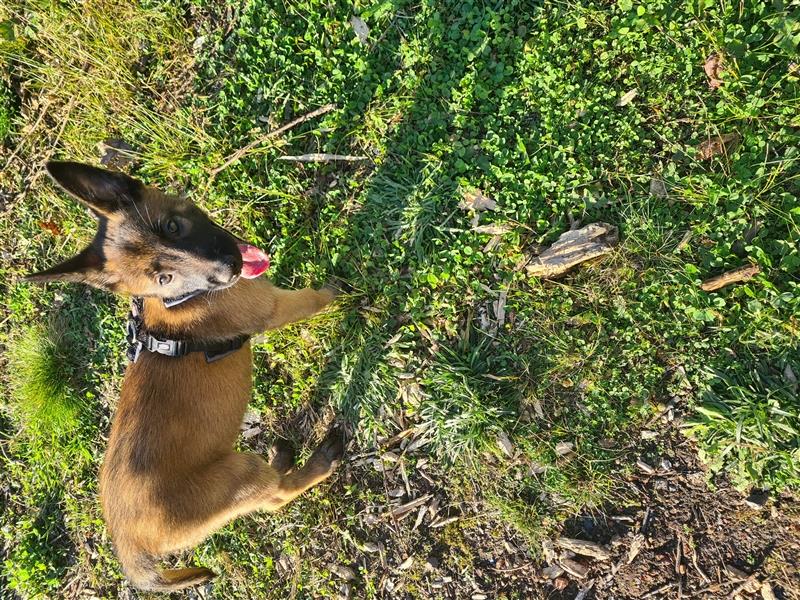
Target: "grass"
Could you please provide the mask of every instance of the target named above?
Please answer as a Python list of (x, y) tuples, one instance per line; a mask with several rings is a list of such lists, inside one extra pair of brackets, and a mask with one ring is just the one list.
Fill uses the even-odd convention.
[[(267, 431), (242, 445), (263, 449), (273, 432), (304, 442), (324, 414), (338, 413), (354, 427), (356, 454), (372, 452), (378, 440), (414, 425), (426, 443), (407, 465), (413, 479), (423, 456), (436, 465), (437, 492), (476, 515), (448, 532), (455, 561), (468, 572), (476, 567), (464, 549), (471, 527), (499, 523), (531, 542), (583, 508), (615, 499), (626, 468), (618, 454), (670, 399), (689, 416), (685, 429), (713, 469), (729, 474), (739, 486), (798, 490), (799, 221), (800, 217), (798, 24), (792, 6), (761, 2), (558, 2), (451, 0), (360, 2), (227, 3), (214, 1), (121, 3), (95, 0), (83, 4), (0, 3), (0, 63), (9, 94), (0, 94), (1, 191), (3, 407), (0, 423), (4, 484), (13, 485), (13, 501), (1, 516), (5, 555), (0, 580), (22, 597), (59, 596), (72, 578), (104, 597), (117, 597), (123, 586), (94, 502), (95, 474), (124, 364), (122, 342), (123, 300), (66, 286), (31, 287), (20, 276), (78, 250), (91, 234), (91, 218), (46, 182), (39, 165), (50, 156), (97, 162), (97, 142), (120, 137), (136, 148), (133, 172), (149, 182), (187, 193), (229, 228), (269, 249), (276, 283), (294, 288), (340, 277), (353, 288), (334, 311), (266, 336), (256, 351), (253, 408)], [(196, 560), (226, 573), (213, 590), (214, 597), (326, 597), (339, 589), (329, 564), (347, 562), (374, 530), (363, 524), (364, 515), (387, 501), (377, 473), (354, 467), (353, 474), (270, 517), (256, 515), (230, 525), (194, 551)], [(623, 242), (613, 254), (553, 282), (530, 279), (520, 265), (571, 225), (600, 220), (619, 225)], [(258, 146), (213, 178), (209, 174), (256, 137), (329, 102), (337, 109)], [(762, 269), (754, 280), (710, 294), (699, 290), (701, 280), (750, 262)], [(368, 155), (366, 164), (296, 165), (276, 158), (310, 151)], [(497, 209), (477, 214), (477, 223), (501, 228), (496, 238), (471, 226), (475, 216), (458, 208), (463, 194), (477, 189), (497, 201)], [(61, 317), (80, 362), (62, 370), (65, 355), (47, 329), (53, 312)], [(697, 146), (714, 135), (736, 133), (740, 142), (707, 161)], [(721, 88), (710, 90), (702, 64), (714, 51), (724, 57)], [(399, 549), (434, 552), (440, 539), (396, 536), (390, 542)], [(378, 597), (382, 577), (367, 569), (356, 582), (358, 597)], [(359, 42), (349, 22), (355, 11), (371, 30), (366, 45)], [(512, 441), (514, 458), (508, 459), (497, 444), (501, 433)], [(575, 453), (565, 458), (554, 452), (558, 442), (574, 443)], [(413, 568), (408, 593), (425, 595)], [(72, 423), (69, 436), (41, 424)], [(495, 303), (507, 297), (503, 324)]]
[(71, 362), (70, 348), (59, 334), (50, 332), (39, 326), (31, 326), (17, 338), (10, 341), (8, 364), (9, 383), (14, 404), (14, 411), (24, 419), (26, 427), (36, 430), (42, 427), (45, 431), (60, 432), (67, 431), (75, 426), (82, 408), (80, 401), (75, 398), (70, 380)]

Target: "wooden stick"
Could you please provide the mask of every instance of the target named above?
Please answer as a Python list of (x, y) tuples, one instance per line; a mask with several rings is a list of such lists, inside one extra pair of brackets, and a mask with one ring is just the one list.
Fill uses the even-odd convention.
[(327, 104), (313, 111), (295, 119), (284, 125), (257, 138), (248, 144), (228, 156), (221, 166), (212, 170), (210, 174), (210, 180), (212, 180), (222, 171), (245, 156), (248, 152), (272, 138), (276, 137), (304, 122), (327, 113), (336, 108), (335, 104)]
[(345, 155), (322, 153), (311, 153), (295, 156), (286, 156), (278, 157), (278, 160), (297, 162), (325, 162), (338, 161), (353, 162), (369, 160), (367, 156)]
[(715, 291), (733, 283), (744, 282), (749, 280), (761, 271), (757, 265), (748, 265), (722, 274), (704, 281), (701, 286), (702, 290), (708, 292)]

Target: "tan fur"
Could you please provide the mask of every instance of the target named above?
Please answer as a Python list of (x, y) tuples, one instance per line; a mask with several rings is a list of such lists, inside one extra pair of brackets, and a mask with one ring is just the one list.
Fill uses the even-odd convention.
[[(127, 370), (100, 477), (100, 497), (106, 521), (126, 574), (138, 588), (156, 590), (176, 589), (198, 582), (196, 572), (187, 572), (187, 581), (170, 582), (154, 568), (156, 557), (196, 545), (211, 533), (238, 516), (257, 510), (276, 510), (330, 475), (336, 463), (326, 448), (316, 454), (300, 469), (287, 474), (276, 471), (260, 455), (237, 453), (232, 450), (251, 394), (251, 354), (249, 344), (220, 361), (207, 363), (202, 352), (176, 359), (146, 352)], [(241, 280), (231, 288), (215, 293), (211, 300), (165, 309), (158, 299), (147, 299), (144, 312), (146, 327), (185, 338), (218, 339), (270, 329), (314, 314), (333, 298), (329, 290), (282, 291), (263, 279)]]
[[(332, 474), (342, 453), (342, 440), (332, 431), (302, 468), (294, 468), (292, 457), (284, 449), (270, 465), (261, 455), (235, 452), (233, 448), (251, 393), (251, 352), (249, 342), (229, 356), (208, 364), (202, 351), (176, 358), (145, 352), (126, 371), (100, 475), (100, 500), (107, 525), (126, 576), (140, 589), (163, 591), (176, 590), (208, 580), (214, 573), (203, 567), (164, 571), (157, 568), (159, 557), (193, 546), (234, 518), (256, 510), (274, 511)], [(185, 201), (163, 195), (155, 189), (141, 187), (135, 180), (75, 163), (49, 163), (48, 168), (59, 184), (93, 208), (102, 223), (93, 243), (78, 256), (28, 279), (35, 281), (74, 281), (147, 297), (144, 306), (144, 328), (172, 338), (213, 341), (269, 330), (312, 315), (327, 305), (335, 295), (328, 289), (281, 290), (264, 278), (240, 279), (229, 288), (213, 291), (167, 310), (157, 294), (158, 264), (165, 263), (182, 277), (211, 277), (221, 273), (215, 257), (181, 247), (164, 236), (154, 221), (186, 212), (186, 228), (208, 226), (212, 222)]]

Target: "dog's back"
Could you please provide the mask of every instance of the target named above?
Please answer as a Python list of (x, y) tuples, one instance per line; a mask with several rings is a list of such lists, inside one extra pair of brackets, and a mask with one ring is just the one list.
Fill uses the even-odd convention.
[[(200, 350), (180, 356), (162, 356), (154, 347), (140, 351), (126, 373), (100, 476), (100, 497), (106, 522), (125, 573), (138, 588), (162, 591), (175, 590), (210, 579), (214, 573), (202, 567), (162, 571), (157, 568), (159, 557), (190, 547), (235, 517), (259, 509), (276, 510), (332, 473), (343, 450), (340, 434), (332, 431), (302, 468), (296, 468), (287, 448), (269, 464), (257, 454), (236, 453), (233, 449), (251, 391), (251, 356), (249, 343), (233, 343), (234, 350), (215, 362)], [(72, 163), (52, 163), (47, 167), (58, 183), (92, 208), (100, 222), (93, 243), (77, 256), (30, 278), (36, 281), (67, 280), (143, 297), (142, 329), (152, 339), (177, 339), (188, 348), (212, 347), (313, 315), (333, 299), (332, 290), (280, 290), (260, 275), (269, 264), (263, 252), (234, 238), (187, 201), (168, 197), (124, 175)]]

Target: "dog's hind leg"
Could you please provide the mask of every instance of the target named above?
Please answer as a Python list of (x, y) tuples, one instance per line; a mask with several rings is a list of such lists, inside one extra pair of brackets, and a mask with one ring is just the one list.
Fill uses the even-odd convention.
[(302, 493), (330, 476), (336, 468), (343, 452), (343, 440), (339, 430), (332, 430), (302, 467), (286, 472), (293, 465), (282, 456), (278, 464), (270, 465), (261, 455), (250, 453), (230, 453), (193, 476), (191, 485), (182, 485), (180, 493), (171, 495), (168, 518), (173, 531), (160, 553), (165, 554), (197, 544), (214, 531), (239, 516), (258, 510), (276, 511)]

